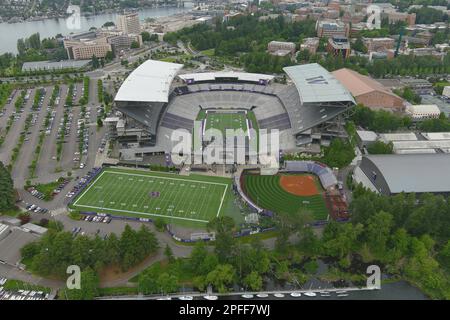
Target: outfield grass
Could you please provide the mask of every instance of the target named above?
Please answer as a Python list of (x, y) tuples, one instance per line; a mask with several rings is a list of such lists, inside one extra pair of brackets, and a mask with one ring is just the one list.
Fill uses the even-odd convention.
[(326, 220), (328, 216), (328, 210), (322, 195), (321, 194), (312, 196), (297, 196), (287, 192), (280, 186), (280, 175), (272, 175), (264, 176), (248, 174), (244, 176), (244, 183), (247, 195), (249, 196), (254, 203), (263, 208), (281, 214), (293, 214), (305, 209), (311, 212), (315, 220)]
[(230, 189), (231, 179), (197, 175), (185, 176), (165, 173), (115, 169), (110, 168), (104, 170), (77, 198), (70, 207), (82, 211), (91, 211), (152, 219), (161, 218), (167, 222), (190, 226), (203, 226), (212, 219), (222, 214), (230, 196)]

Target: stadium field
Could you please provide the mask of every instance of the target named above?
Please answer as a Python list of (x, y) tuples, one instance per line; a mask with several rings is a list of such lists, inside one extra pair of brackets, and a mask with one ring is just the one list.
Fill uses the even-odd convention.
[(82, 211), (91, 211), (121, 215), (155, 219), (159, 217), (170, 223), (185, 222), (195, 225), (204, 224), (222, 213), (230, 186), (231, 180), (206, 176), (183, 176), (153, 172), (112, 169), (105, 169), (76, 199), (71, 206), (74, 209)]
[(247, 119), (246, 114), (242, 112), (236, 113), (224, 113), (208, 112), (206, 119), (206, 130), (213, 128), (217, 129), (221, 131), (224, 136), (227, 129), (232, 129), (234, 130), (241, 129), (246, 133), (248, 129), (247, 124)]
[(322, 194), (323, 190), (315, 176), (307, 174), (300, 175), (304, 178), (313, 178), (318, 192), (314, 195), (302, 196), (293, 194), (287, 190), (282, 186), (281, 179), (283, 177), (300, 176), (298, 175), (285, 175), (281, 174), (277, 175), (269, 175), (245, 174), (243, 178), (244, 180), (244, 188), (246, 193), (256, 205), (268, 210), (281, 214), (294, 214), (302, 210), (306, 210), (310, 212), (315, 220), (326, 220), (329, 213)]

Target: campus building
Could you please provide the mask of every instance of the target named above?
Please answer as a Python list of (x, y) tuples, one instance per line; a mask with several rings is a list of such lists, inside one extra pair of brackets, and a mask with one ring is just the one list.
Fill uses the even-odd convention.
[(117, 29), (121, 31), (125, 34), (140, 34), (141, 32), (141, 28), (138, 13), (127, 13), (129, 14), (119, 15), (117, 18)]
[(350, 43), (346, 37), (337, 36), (333, 36), (328, 39), (327, 48), (327, 52), (336, 57), (340, 56), (345, 59), (349, 57), (351, 53)]
[(316, 24), (316, 30), (318, 38), (325, 37), (327, 38), (335, 36), (348, 37), (349, 35), (349, 28), (348, 24), (346, 24), (339, 20), (318, 20)]
[(404, 111), (404, 100), (387, 89), (381, 84), (367, 76), (362, 75), (352, 70), (345, 68), (333, 71), (332, 73), (351, 93), (355, 98), (357, 102), (362, 104), (369, 108), (378, 109), (382, 108), (394, 111)]

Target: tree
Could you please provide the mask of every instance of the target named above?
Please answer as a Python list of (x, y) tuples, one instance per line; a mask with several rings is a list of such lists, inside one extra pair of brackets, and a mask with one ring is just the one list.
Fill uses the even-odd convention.
[(136, 49), (140, 47), (139, 43), (137, 41), (133, 41), (131, 44), (130, 48), (132, 49)]
[(228, 286), (234, 282), (235, 271), (232, 265), (228, 264), (224, 264), (222, 265), (218, 265), (214, 270), (209, 273), (206, 278), (206, 282), (213, 285), (217, 289), (219, 293), (224, 293), (228, 291)]
[(374, 253), (381, 258), (383, 258), (385, 253), (388, 240), (391, 233), (391, 229), (393, 225), (393, 219), (392, 215), (386, 212), (380, 211), (368, 219), (367, 224), (367, 228), (366, 235), (368, 242), (369, 246)]
[(173, 262), (174, 260), (174, 256), (172, 250), (170, 246), (166, 244), (165, 251), (164, 249), (164, 254), (168, 260), (169, 262)]
[(98, 59), (94, 54), (92, 57), (91, 64), (92, 62), (92, 66), (95, 70), (96, 69), (100, 67), (100, 63)]
[(160, 290), (160, 292), (168, 294), (167, 293), (175, 292), (179, 289), (178, 281), (177, 277), (174, 275), (170, 275), (167, 273), (164, 273), (160, 274), (157, 280), (157, 285)]
[(392, 154), (393, 152), (393, 143), (391, 142), (385, 143), (382, 141), (376, 141), (368, 146), (367, 149), (370, 155), (371, 154)]
[(97, 125), (99, 128), (103, 127), (103, 122), (100, 117), (99, 119), (98, 117), (97, 121)]
[(0, 212), (5, 211), (12, 210), (15, 206), (15, 195), (13, 183), (10, 172), (6, 168), (1, 161), (0, 163)]
[(142, 39), (143, 42), (147, 42), (151, 41), (151, 36), (149, 32), (145, 31), (141, 33)]
[(252, 271), (251, 273), (244, 278), (244, 284), (253, 291), (258, 291), (262, 289), (263, 281), (262, 277), (256, 271)]

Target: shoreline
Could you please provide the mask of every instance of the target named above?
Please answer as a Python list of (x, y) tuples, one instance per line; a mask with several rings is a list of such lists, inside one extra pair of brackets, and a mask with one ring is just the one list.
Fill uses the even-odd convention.
[[(50, 20), (66, 19), (70, 16), (66, 13), (57, 14), (50, 16), (41, 16), (31, 17), (24, 19), (21, 17), (12, 17), (7, 20), (0, 20), (0, 24), (2, 23), (11, 24), (31, 22), (37, 22), (41, 21)], [(81, 16), (86, 18), (93, 17), (105, 14), (118, 14), (125, 11), (125, 9), (116, 10), (114, 9), (104, 9), (106, 10), (101, 10), (94, 13), (82, 13)], [(139, 8), (128, 8), (129, 11), (139, 11), (148, 9), (171, 8), (179, 8), (175, 5), (165, 4), (160, 5), (151, 5), (143, 6)]]

